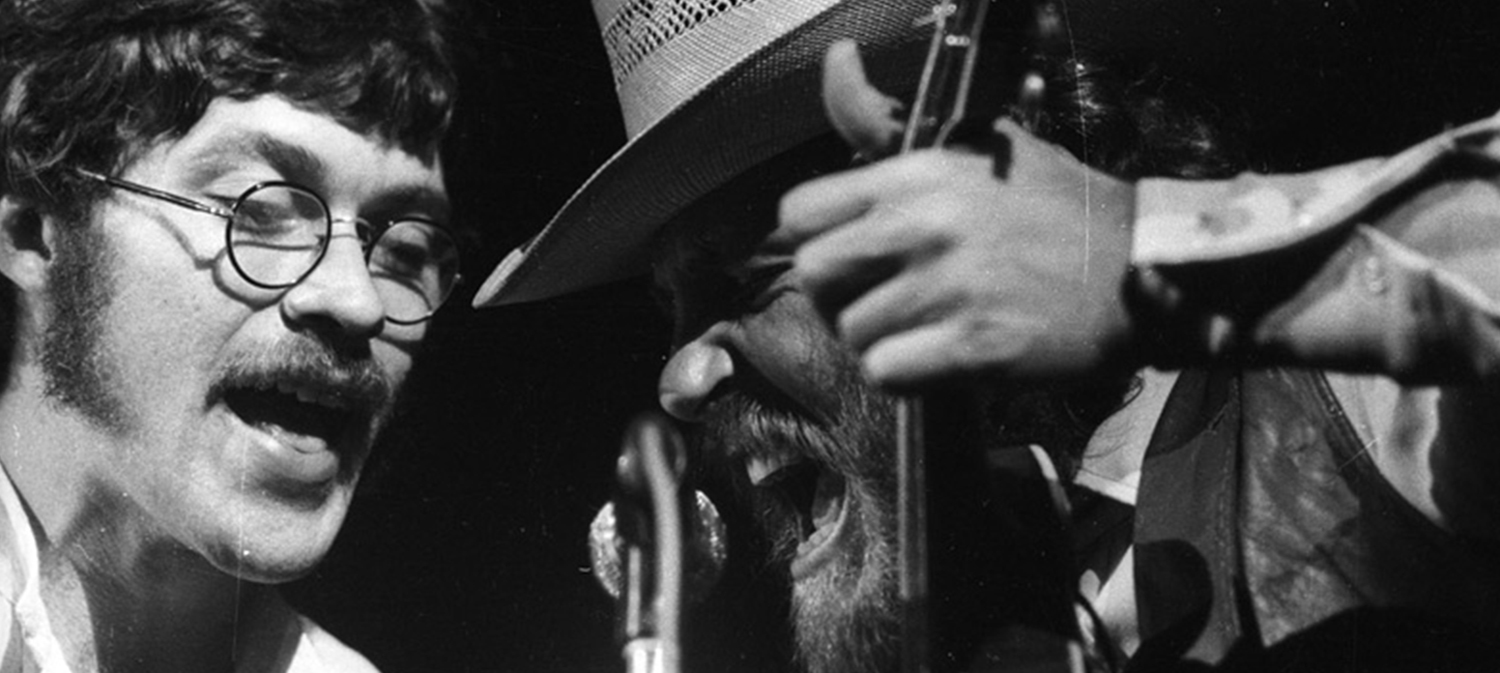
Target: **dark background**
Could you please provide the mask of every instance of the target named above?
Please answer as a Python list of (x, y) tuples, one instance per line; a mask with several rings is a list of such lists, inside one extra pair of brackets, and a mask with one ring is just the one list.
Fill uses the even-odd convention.
[[(613, 606), (587, 573), (586, 525), (607, 496), (621, 432), (628, 418), (655, 405), (655, 376), (665, 360), (668, 332), (640, 282), (627, 282), (550, 302), (476, 312), (467, 308), (472, 293), (505, 251), (538, 229), (576, 187), (625, 140), (591, 10), (583, 0), (492, 0), (475, 4), (461, 27), (463, 98), (444, 161), (459, 214), (483, 231), (485, 239), (465, 263), (466, 287), (434, 323), (408, 411), (377, 449), (378, 457), (331, 557), (315, 575), (288, 588), (294, 603), (387, 671), (621, 671), (613, 633)], [(1401, 148), (1435, 132), (1500, 109), (1500, 59), (1493, 43), (1500, 30), (1500, 4), (1490, 0), (1371, 2), (1361, 0), (1059, 0), (1072, 27), (1073, 44), (1153, 67), (1239, 130), (1253, 167), (1295, 171)], [(689, 670), (779, 670), (786, 657), (778, 580), (756, 567), (745, 537), (732, 535), (730, 576), (690, 621)]]

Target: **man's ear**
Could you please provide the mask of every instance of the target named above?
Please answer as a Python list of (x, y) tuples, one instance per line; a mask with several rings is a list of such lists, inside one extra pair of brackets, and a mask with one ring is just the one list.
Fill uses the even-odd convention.
[(45, 281), (47, 267), (52, 260), (53, 218), (47, 216), (30, 201), (9, 194), (0, 196), (0, 272), (23, 292), (39, 289)]

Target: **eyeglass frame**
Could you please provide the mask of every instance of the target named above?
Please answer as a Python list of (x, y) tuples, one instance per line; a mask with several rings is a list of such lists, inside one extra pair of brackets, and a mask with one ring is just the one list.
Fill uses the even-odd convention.
[[(293, 182), (274, 180), (257, 182), (246, 189), (235, 199), (234, 206), (227, 209), (135, 182), (72, 166), (70, 170), (79, 176), (134, 193), (158, 199), (174, 205), (225, 219), (225, 251), (238, 275), (253, 286), (269, 290), (282, 290), (293, 287), (305, 280), (321, 263), (330, 246), (327, 242), (322, 244), (316, 258), (295, 280), (282, 284), (266, 283), (253, 278), (242, 268), (235, 255), (232, 235), (236, 211), (252, 193), (271, 187), (288, 187), (312, 196), (322, 208), (325, 215), (325, 241), (331, 240), (334, 217), (325, 199), (314, 190)], [(375, 243), (397, 222), (416, 222), (430, 225), (443, 232), (454, 242), (457, 256), (456, 239), (445, 227), (430, 219), (418, 217), (402, 217), (385, 223), (384, 227), (378, 227), (362, 219), (349, 220), (358, 231), (362, 228), (369, 232), (368, 244), (361, 237), (361, 248), (367, 266)], [(410, 320), (393, 318), (384, 314), (384, 320), (399, 325), (413, 325), (428, 321), (446, 303), (453, 291), (462, 282), (462, 274), (455, 272), (452, 282), (438, 302), (426, 316)]]

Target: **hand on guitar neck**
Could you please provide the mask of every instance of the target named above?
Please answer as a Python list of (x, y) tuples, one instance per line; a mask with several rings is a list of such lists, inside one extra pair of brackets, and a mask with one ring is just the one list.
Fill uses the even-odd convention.
[[(859, 356), (867, 379), (891, 391), (917, 391), (960, 380), (1048, 381), (1123, 371), (1135, 366), (1123, 348), (1135, 337), (1120, 294), (1128, 268), (1134, 200), (1133, 185), (1095, 170), (1005, 119), (992, 128), (1009, 152), (1007, 178), (996, 178), (992, 155), (966, 147), (919, 150), (804, 184), (782, 198), (779, 226), (767, 243), (795, 251), (801, 283), (828, 324)], [(846, 46), (830, 51), (824, 100), (840, 133), (856, 148), (871, 155), (883, 154), (902, 125), (891, 117), (895, 104), (864, 81), (856, 50)]]

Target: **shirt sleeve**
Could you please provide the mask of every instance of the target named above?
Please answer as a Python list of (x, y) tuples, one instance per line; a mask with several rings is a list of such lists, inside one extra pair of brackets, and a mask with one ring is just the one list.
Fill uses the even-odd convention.
[(1289, 364), (1385, 374), (1407, 383), (1462, 383), (1500, 380), (1500, 119), (1499, 115), (1450, 131), (1395, 156), (1296, 175), (1247, 175), (1221, 182), (1151, 179), (1138, 183), (1131, 277), (1124, 292), (1154, 365), (1173, 366), (1230, 361), (1253, 364)]

